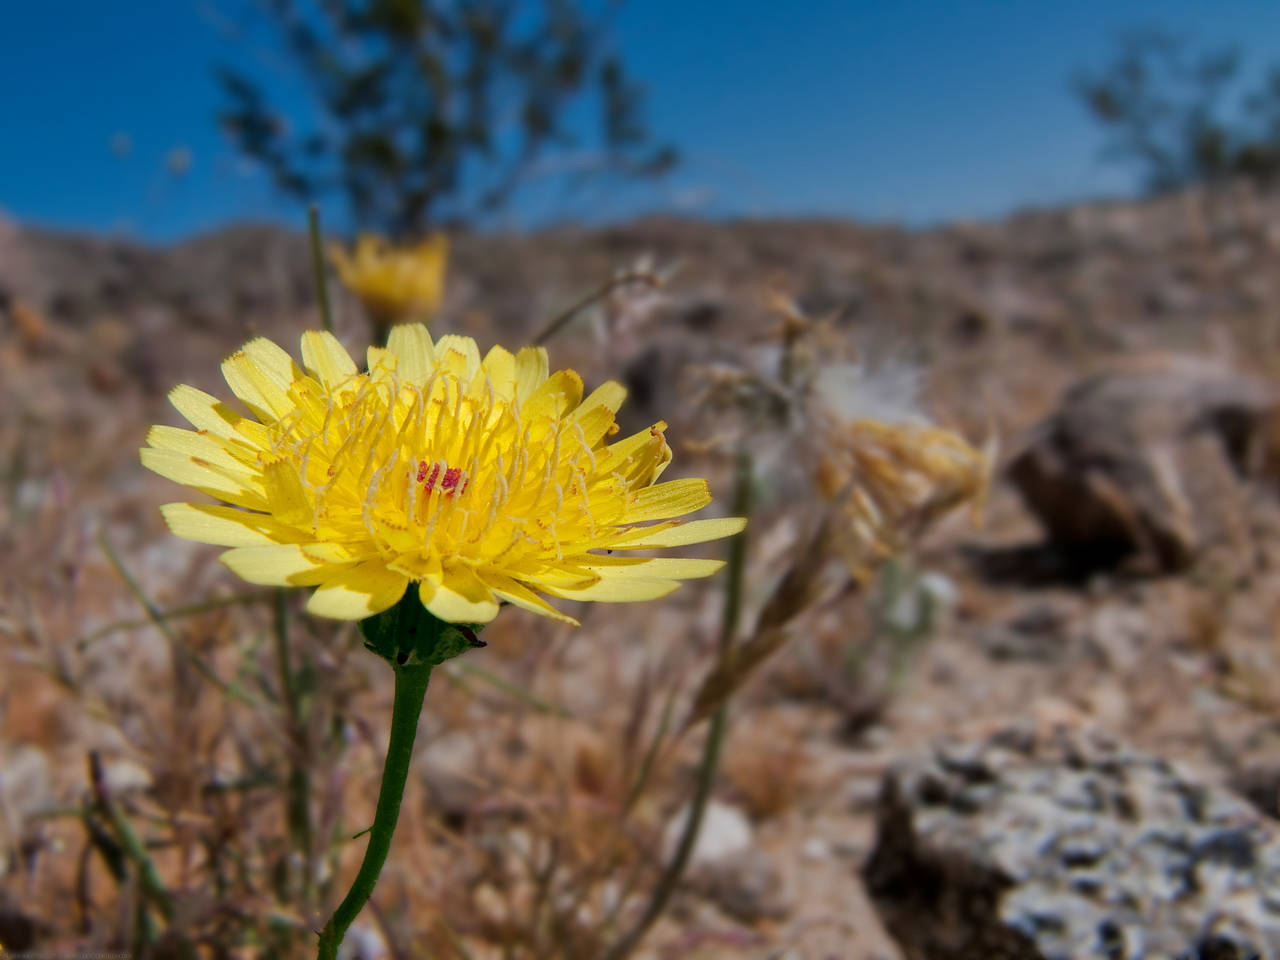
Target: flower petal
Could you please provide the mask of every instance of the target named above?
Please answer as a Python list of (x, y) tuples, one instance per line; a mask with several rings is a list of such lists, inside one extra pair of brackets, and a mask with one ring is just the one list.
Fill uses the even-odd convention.
[(523, 404), (543, 382), (549, 378), (549, 363), (547, 351), (542, 347), (522, 347), (515, 357), (516, 377), (516, 401)]
[(293, 381), (301, 377), (302, 373), (288, 352), (273, 341), (264, 337), (258, 337), (245, 344), (241, 351), (248, 357), (261, 373), (269, 378), (281, 391), (286, 392)]
[(255, 350), (251, 355), (250, 348), (259, 341), (252, 341), (223, 362), (222, 369), (224, 377), (235, 395), (244, 402), (259, 419), (264, 421), (281, 418), (293, 408), (293, 402), (287, 394), (287, 384), (283, 387), (278, 381), (278, 370), (270, 362), (264, 367), (257, 358), (267, 355), (267, 351)]
[(254, 510), (269, 510), (270, 506), (263, 487), (257, 478), (240, 468), (229, 468), (216, 464), (201, 463), (190, 456), (171, 449), (148, 447), (140, 450), (140, 459), (143, 466), (166, 478), (232, 504)]
[[(153, 448), (168, 450), (193, 459), (198, 465), (219, 467), (249, 477), (256, 476), (256, 456), (249, 460), (242, 444), (235, 441), (229, 443), (222, 438), (205, 432), (199, 433), (175, 427), (156, 425), (149, 430), (146, 440)], [(242, 459), (236, 453), (246, 458)]]
[(301, 349), (304, 366), (330, 391), (358, 373), (357, 368), (352, 358), (333, 334), (327, 331), (307, 331), (302, 335)]
[(331, 578), (345, 566), (352, 566), (352, 560), (341, 566), (317, 557), (324, 554), (311, 551), (313, 547), (325, 545), (274, 544), (262, 546), (237, 547), (224, 552), (219, 559), (233, 572), (250, 583), (273, 586), (315, 586)]
[(215, 397), (188, 385), (179, 385), (172, 390), (168, 396), (171, 403), (190, 423), (199, 429), (227, 439), (236, 437), (235, 424), (244, 418)]
[(483, 570), (479, 573), (483, 580), (499, 598), (527, 610), (569, 623), (575, 626), (579, 625), (578, 621), (558, 611), (535, 593), (523, 585), (509, 577), (495, 571)]
[(314, 527), (316, 509), (308, 496), (297, 469), (290, 461), (280, 460), (263, 467), (263, 480), (272, 515), (287, 524), (300, 527)]
[(671, 451), (665, 440), (664, 432), (668, 425), (660, 420), (647, 430), (641, 431), (606, 448), (603, 457), (598, 459), (597, 472), (601, 474), (620, 474), (633, 489), (651, 484), (659, 476), (671, 459)]
[(673, 547), (714, 540), (738, 534), (746, 527), (747, 519), (738, 517), (701, 519), (690, 521), (676, 520), (650, 527), (634, 527), (621, 538), (603, 545), (611, 549), (620, 550)]
[(387, 350), (398, 359), (397, 372), (403, 381), (420, 387), (426, 384), (434, 374), (436, 369), (436, 351), (426, 327), (421, 324), (400, 324), (392, 327), (388, 339)]
[(423, 584), (422, 589), (428, 592), (443, 579), (442, 563), (439, 556), (433, 552), (424, 554), (419, 550), (403, 553), (389, 564), (389, 568)]
[(489, 379), (495, 395), (507, 400), (514, 399), (517, 383), (515, 357), (507, 350), (499, 345), (494, 345), (485, 356), (482, 362), (482, 369)]
[(540, 587), (547, 592), (559, 597), (581, 601), (634, 602), (656, 599), (668, 595), (680, 586), (680, 582), (675, 580), (653, 579), (627, 579), (619, 578), (602, 580), (594, 584), (579, 588), (563, 588), (547, 586)]
[(623, 385), (615, 381), (607, 381), (598, 387), (582, 401), (576, 416), (585, 415), (599, 407), (605, 407), (613, 414), (617, 413), (627, 396), (627, 390)]
[(671, 481), (642, 489), (633, 494), (633, 499), (624, 512), (624, 522), (634, 522), (650, 520), (660, 520), (684, 515), (702, 508), (712, 501), (707, 480), (699, 478), (688, 478)]
[(314, 615), (343, 620), (361, 620), (391, 607), (401, 599), (408, 585), (408, 578), (388, 570), (382, 560), (370, 560), (342, 571), (322, 584), (312, 595), (307, 604), (307, 610)]
[(615, 423), (615, 416), (619, 406), (626, 395), (626, 390), (618, 384), (610, 382), (603, 385), (586, 398), (573, 414), (573, 421), (581, 429), (583, 442), (590, 449), (596, 448), (600, 441), (617, 430)]
[(521, 409), (521, 417), (527, 423), (543, 417), (561, 417), (578, 406), (582, 395), (582, 378), (573, 370), (560, 370), (545, 380), (523, 403)]
[(724, 567), (725, 561), (716, 559), (663, 557), (657, 558), (641, 558), (621, 556), (589, 556), (585, 558), (570, 558), (569, 562), (580, 563), (583, 568), (601, 577), (602, 581), (613, 579), (690, 579), (710, 576)]
[(499, 606), (491, 590), (469, 566), (456, 564), (444, 568), (443, 580), (428, 598), (426, 589), (420, 586), (420, 594), (427, 609), (436, 617), (447, 622), (460, 623), (481, 623), (490, 621), (496, 616)]
[(228, 547), (248, 546), (275, 543), (297, 543), (305, 538), (297, 531), (263, 514), (243, 511), (228, 506), (171, 503), (160, 506), (161, 513), (173, 533), (187, 539)]
[(452, 334), (443, 335), (436, 343), (434, 350), (438, 369), (453, 374), (464, 384), (469, 384), (481, 367), (481, 359), (478, 346), (473, 338)]
[(398, 357), (386, 348), (372, 345), (366, 350), (366, 363), (369, 379), (375, 381), (382, 381), (391, 373), (397, 372), (397, 363)]

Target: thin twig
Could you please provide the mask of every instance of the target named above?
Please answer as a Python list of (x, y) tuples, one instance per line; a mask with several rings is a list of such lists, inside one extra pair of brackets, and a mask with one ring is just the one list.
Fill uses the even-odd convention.
[(257, 706), (257, 701), (234, 684), (223, 680), (199, 657), (189, 650), (168, 624), (163, 613), (146, 594), (127, 568), (103, 531), (99, 531), (98, 541), (108, 559), (148, 615), (149, 619), (161, 632), (178, 654), (188, 660), (201, 676), (221, 691), (224, 695), (248, 705)]
[(289, 772), (285, 794), (286, 819), (294, 846), (302, 858), (302, 883), (304, 899), (309, 903), (314, 889), (314, 872), (312, 868), (314, 849), (310, 807), (311, 786), (307, 762), (307, 737), (300, 696), (291, 663), (290, 652), (288, 591), (279, 587), (275, 594), (273, 629), (281, 695), (287, 711), (288, 755)]
[(506, 679), (484, 668), (465, 662), (457, 662), (447, 666), (444, 672), (447, 678), (453, 682), (465, 687), (457, 674), (464, 673), (480, 679), (542, 713), (565, 718), (573, 717), (572, 711), (561, 705), (540, 697), (521, 685)]
[(613, 277), (581, 298), (550, 320), (531, 341), (533, 345), (541, 345), (556, 334), (584, 309), (606, 296), (615, 289), (631, 283), (643, 283), (653, 289), (661, 289), (664, 283), (664, 278), (652, 270), (635, 270), (617, 274)]
[[(160, 617), (166, 621), (196, 616), (219, 609), (235, 606), (251, 606), (259, 603), (273, 595), (271, 590), (249, 592), (188, 604), (159, 611)], [(83, 652), (94, 642), (116, 632), (144, 627), (155, 623), (152, 617), (118, 621), (100, 627), (76, 640), (77, 652)]]
[(461, 960), (474, 960), (474, 957), (457, 931), (449, 922), (446, 916), (442, 915), (437, 919), (437, 924), (442, 927), (445, 935), (450, 940), (450, 946), (454, 949)]
[(672, 689), (665, 704), (658, 727), (641, 763), (640, 770), (633, 783), (624, 805), (624, 813), (629, 813), (642, 794), (654, 769), (669, 728), (674, 709), (676, 693), (676, 685), (672, 685)]

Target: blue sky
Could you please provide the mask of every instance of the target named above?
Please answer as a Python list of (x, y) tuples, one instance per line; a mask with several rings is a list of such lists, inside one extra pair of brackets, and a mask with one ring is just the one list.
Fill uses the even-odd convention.
[[(1124, 28), (1157, 24), (1208, 44), (1238, 42), (1254, 66), (1280, 61), (1280, 4), (1258, 0), (1219, 2), (1112, 0), (981, 0), (977, 2), (822, 0), (629, 0), (615, 21), (614, 36), (633, 75), (647, 84), (650, 127), (682, 149), (685, 161), (676, 175), (652, 187), (586, 192), (565, 205), (528, 197), (509, 214), (508, 224), (529, 227), (555, 217), (601, 220), (666, 209), (713, 216), (820, 215), (922, 224), (949, 219), (999, 216), (1016, 208), (1130, 191), (1131, 174), (1098, 161), (1099, 135), (1069, 91), (1069, 78), (1081, 66), (1103, 63)], [(239, 0), (139, 0), (118, 4), (86, 0), (0, 1), (0, 210), (21, 221), (122, 233), (161, 242), (247, 217), (302, 222), (301, 209), (273, 195), (263, 177), (241, 161), (213, 122), (219, 98), (211, 66), (253, 57), (288, 104), (299, 96), (258, 49), (229, 35), (225, 14), (239, 8)], [(185, 155), (190, 166), (179, 175), (169, 168)]]

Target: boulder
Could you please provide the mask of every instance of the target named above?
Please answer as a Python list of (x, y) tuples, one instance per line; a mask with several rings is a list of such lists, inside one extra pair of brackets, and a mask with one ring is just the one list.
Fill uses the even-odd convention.
[(883, 922), (911, 960), (1098, 960), (1174, 958), (1181, 960), (1248, 960), (1280, 957), (1280, 826), (1225, 789), (1198, 782), (1161, 759), (1088, 735), (1059, 733), (1039, 743), (1031, 733), (1004, 733), (983, 741), (938, 746), (889, 770), (883, 783), (874, 848), (863, 874)]
[(1185, 569), (1206, 547), (1220, 542), (1239, 547), (1247, 534), (1240, 482), (1258, 464), (1276, 405), (1276, 396), (1269, 384), (1204, 360), (1173, 357), (1148, 357), (1129, 362), (1126, 366), (1084, 378), (1068, 390), (1056, 411), (1032, 429), (1007, 468), (1010, 478), (1055, 545), (1107, 556), (1136, 551), (1159, 572)]
[[(728, 915), (745, 924), (754, 924), (763, 920), (782, 920), (795, 907), (795, 897), (790, 880), (773, 856), (758, 844), (752, 825), (744, 812), (735, 806), (712, 799), (704, 811), (702, 823), (686, 868), (686, 880), (690, 888), (704, 895)], [(664, 858), (668, 861), (674, 854), (684, 830), (689, 810), (687, 804), (669, 822), (664, 832), (663, 844)]]

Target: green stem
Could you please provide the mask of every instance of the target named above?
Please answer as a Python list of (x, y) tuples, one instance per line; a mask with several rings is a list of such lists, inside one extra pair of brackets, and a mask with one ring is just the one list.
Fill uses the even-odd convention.
[(363, 861), (351, 889), (320, 934), (318, 960), (336, 960), (338, 948), (351, 924), (369, 900), (387, 857), (398, 820), (419, 720), (432, 668), (431, 664), (392, 665), (395, 672), (395, 688), (390, 737), (375, 815)]
[(308, 228), (315, 285), (320, 308), (322, 324), (325, 331), (332, 333), (334, 328), (328, 289), (326, 266), (324, 257), (323, 242), (319, 211), (317, 205), (313, 204), (308, 208)]
[[(115, 840), (124, 854), (136, 867), (141, 888), (145, 897), (153, 902), (164, 919), (168, 920), (173, 914), (173, 901), (153, 861), (127, 819), (117, 806), (107, 790), (104, 773), (100, 757), (96, 751), (89, 751), (89, 764), (91, 788), (98, 808), (112, 829)], [(139, 908), (145, 916), (145, 903), (140, 903)]]

